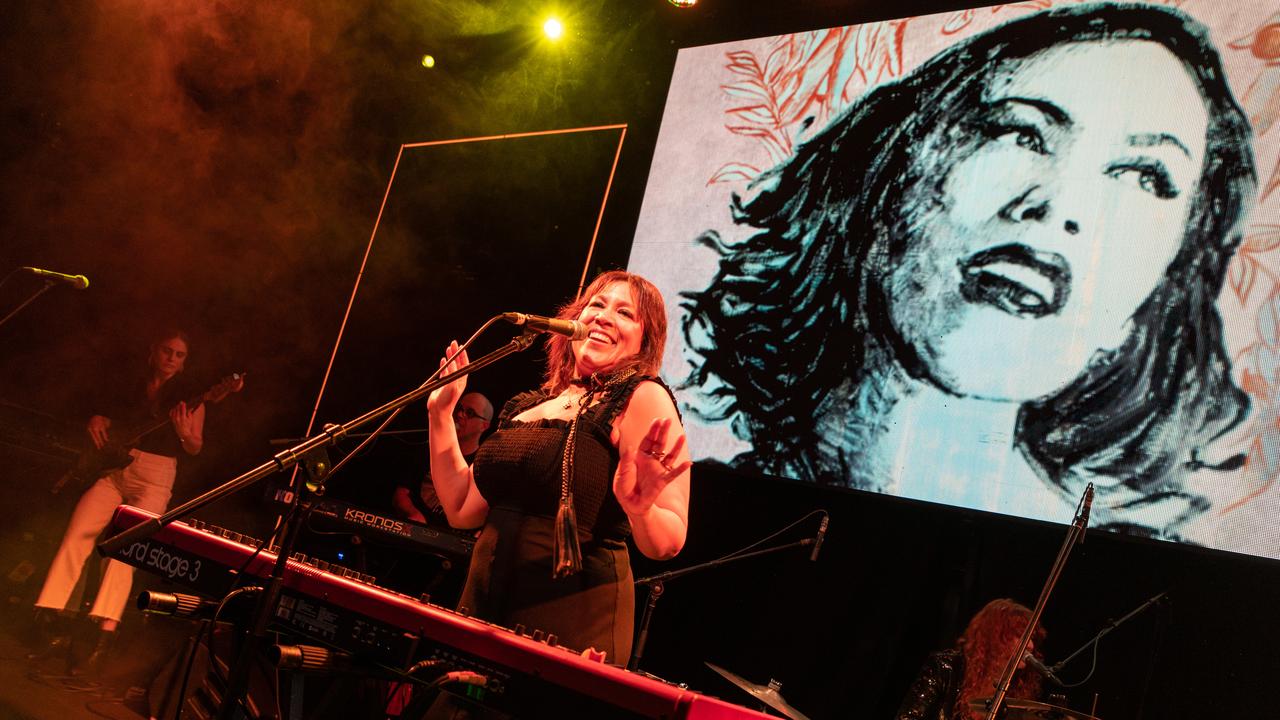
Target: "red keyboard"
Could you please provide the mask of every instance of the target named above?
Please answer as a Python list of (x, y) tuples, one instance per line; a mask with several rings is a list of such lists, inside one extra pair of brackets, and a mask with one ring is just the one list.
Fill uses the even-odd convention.
[[(296, 633), (371, 662), (402, 669), (419, 660), (444, 660), (457, 669), (475, 671), (489, 678), (488, 692), (518, 709), (533, 703), (567, 703), (564, 707), (598, 706), (619, 711), (609, 715), (679, 720), (734, 720), (771, 717), (643, 674), (582, 658), (575, 649), (563, 648), (539, 631), (528, 636), (375, 586), (369, 576), (296, 555), (288, 560), (280, 600), (273, 613), (273, 629)], [(151, 537), (128, 546), (112, 557), (217, 599), (228, 592), (240, 571), (252, 578), (266, 578), (277, 557), (267, 550), (254, 554), (257, 541), (230, 531), (209, 527), (198, 528), (180, 522), (167, 525)], [(124, 504), (116, 509), (109, 531), (114, 534), (156, 516)]]

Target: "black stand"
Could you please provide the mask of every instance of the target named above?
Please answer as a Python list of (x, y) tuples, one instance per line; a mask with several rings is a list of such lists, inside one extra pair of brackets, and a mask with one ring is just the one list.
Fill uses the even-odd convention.
[(1101, 639), (1124, 623), (1166, 598), (1167, 592), (1161, 592), (1117, 620), (1111, 620), (1091, 639), (1075, 651), (1062, 660), (1048, 667), (1055, 675), (1066, 665), (1086, 650), (1099, 643)]
[(536, 335), (529, 333), (516, 338), (504, 346), (448, 375), (425, 383), (416, 389), (341, 425), (327, 425), (322, 432), (276, 455), (269, 461), (158, 517), (130, 528), (98, 544), (98, 552), (107, 557), (132, 543), (150, 536), (165, 526), (197, 509), (258, 481), (275, 472), (287, 469), (301, 462), (307, 467), (311, 482), (295, 494), (295, 510), (286, 515), (278, 534), (282, 540), (272, 572), (257, 600), (252, 622), (228, 675), (226, 694), (219, 711), (219, 720), (230, 720), (235, 717), (246, 688), (252, 660), (266, 644), (266, 629), (279, 597), (286, 565), (310, 505), (310, 494), (322, 494), (324, 480), (328, 473), (328, 460), (322, 460), (324, 447), (337, 443), (350, 431), (421, 399), (437, 389), (516, 352), (528, 349)]
[(1026, 648), (1039, 623), (1042, 613), (1072, 550), (1077, 543), (1083, 541), (1094, 492), (1093, 483), (1088, 483), (1081, 500), (1080, 506), (1039, 597), (1026, 628), (1020, 638), (1015, 651), (1007, 662), (987, 711), (986, 720), (995, 720), (1002, 707), (1013, 677), (1026, 652)]
[(751, 552), (733, 555), (691, 566), (635, 580), (635, 584), (648, 586), (649, 591), (636, 639), (627, 666), (627, 670), (637, 670), (644, 651), (650, 623), (658, 600), (663, 595), (665, 582), (682, 576), (736, 562), (800, 547), (812, 546), (817, 542), (817, 538), (806, 538), (795, 542)]
[(50, 290), (55, 283), (51, 280), (46, 280), (44, 286), (29, 297), (22, 303), (0, 320), (0, 325), (2, 325), (16, 315), (23, 309), (44, 293)]

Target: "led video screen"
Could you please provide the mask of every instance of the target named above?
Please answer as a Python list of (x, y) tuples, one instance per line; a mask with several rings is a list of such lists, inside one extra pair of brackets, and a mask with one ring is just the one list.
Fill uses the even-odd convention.
[(685, 49), (677, 58), (629, 265), (663, 289), (671, 318), (665, 377), (676, 386), (695, 458), (811, 483), (858, 489), (1066, 523), (1088, 482), (1097, 488), (1090, 526), (1280, 558), (1280, 487), (1280, 361), (1280, 142), (1280, 15), (1271, 3), (1197, 0), (1139, 4), (1039, 0)]

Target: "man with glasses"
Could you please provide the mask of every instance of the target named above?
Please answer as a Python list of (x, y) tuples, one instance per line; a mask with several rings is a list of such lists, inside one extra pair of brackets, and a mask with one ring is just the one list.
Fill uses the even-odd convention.
[[(482, 437), (491, 425), (494, 414), (494, 406), (485, 396), (477, 392), (469, 392), (460, 398), (453, 414), (460, 447), (467, 462), (471, 461), (477, 451)], [(406, 519), (422, 523), (445, 522), (438, 499), (429, 478), (408, 478), (396, 487), (393, 494), (392, 502), (397, 514)]]

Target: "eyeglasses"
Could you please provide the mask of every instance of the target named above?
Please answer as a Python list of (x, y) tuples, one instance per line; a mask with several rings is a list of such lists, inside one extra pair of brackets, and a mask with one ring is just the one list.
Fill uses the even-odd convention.
[(455, 407), (454, 415), (455, 417), (460, 416), (465, 419), (482, 419), (488, 421), (488, 418), (467, 407), (461, 406)]

